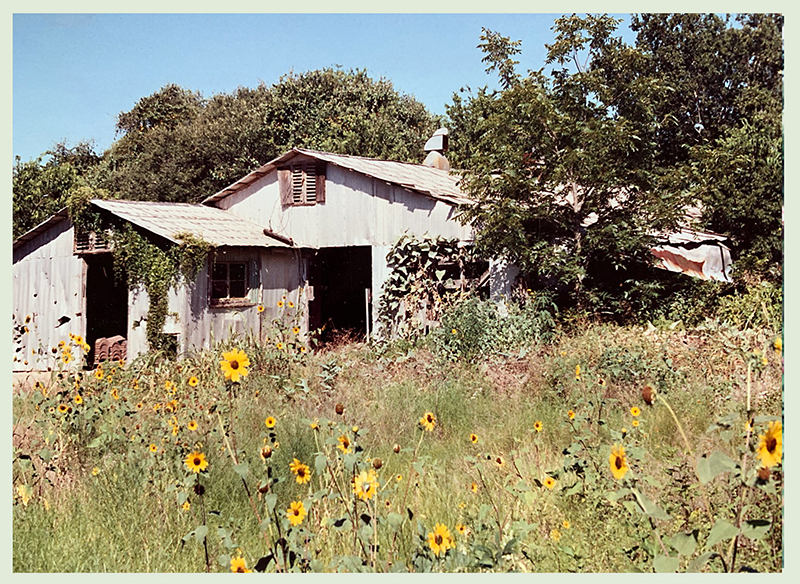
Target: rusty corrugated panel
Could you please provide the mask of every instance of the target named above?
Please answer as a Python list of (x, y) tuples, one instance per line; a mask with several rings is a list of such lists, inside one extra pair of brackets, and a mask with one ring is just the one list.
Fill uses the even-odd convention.
[(120, 218), (175, 243), (179, 242), (175, 235), (186, 231), (216, 246), (273, 247), (290, 247), (285, 241), (271, 237), (264, 232), (263, 226), (213, 207), (196, 204), (109, 200), (93, 200), (92, 204), (111, 213)]

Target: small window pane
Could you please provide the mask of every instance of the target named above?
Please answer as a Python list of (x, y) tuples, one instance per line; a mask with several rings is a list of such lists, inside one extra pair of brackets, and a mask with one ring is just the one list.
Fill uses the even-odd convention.
[(242, 281), (230, 281), (230, 298), (242, 298), (246, 296), (246, 290), (245, 283), (242, 279)]
[(212, 276), (212, 280), (226, 280), (228, 273), (228, 265), (223, 263), (217, 263), (213, 265)]
[(212, 298), (215, 299), (224, 298), (228, 297), (228, 286), (226, 280), (222, 280), (218, 281), (212, 281)]
[(233, 263), (229, 264), (230, 276), (231, 281), (245, 281), (245, 263)]

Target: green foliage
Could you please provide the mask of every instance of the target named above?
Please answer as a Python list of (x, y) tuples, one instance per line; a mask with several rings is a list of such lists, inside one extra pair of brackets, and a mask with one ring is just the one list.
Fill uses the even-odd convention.
[(516, 351), (523, 355), (531, 348), (552, 341), (555, 332), (557, 308), (552, 301), (552, 296), (546, 292), (538, 292), (527, 295), (519, 302), (514, 302), (482, 300), (474, 296), (467, 296), (457, 301), (446, 309), (441, 320), (441, 326), (433, 330), (426, 339), (431, 345), (434, 353), (448, 360), (467, 360)]
[(167, 349), (168, 338), (162, 334), (169, 306), (169, 291), (183, 281), (193, 282), (204, 265), (212, 245), (187, 233), (176, 234), (181, 243), (165, 250), (145, 238), (127, 224), (121, 229), (114, 229), (111, 234), (115, 271), (118, 278), (126, 277), (129, 288), (133, 289), (139, 286), (143, 286), (148, 295), (149, 303), (146, 321), (146, 336), (149, 348), (155, 351)]

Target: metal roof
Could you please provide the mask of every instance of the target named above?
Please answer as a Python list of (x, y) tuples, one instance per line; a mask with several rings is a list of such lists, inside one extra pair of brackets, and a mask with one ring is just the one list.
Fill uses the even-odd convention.
[(14, 240), (13, 245), (13, 250), (15, 250), (26, 243), (49, 229), (56, 224), (68, 219), (68, 212), (66, 207), (64, 207), (44, 221), (31, 229)]
[(237, 246), (280, 247), (287, 248), (292, 247), (280, 239), (267, 235), (262, 225), (238, 217), (223, 210), (198, 204), (157, 202), (110, 200), (95, 200), (90, 201), (97, 207), (103, 209), (122, 219), (160, 236), (174, 243), (181, 243), (175, 235), (187, 232), (216, 246)]
[(446, 171), (422, 165), (323, 152), (298, 148), (297, 147), (257, 169), (224, 189), (205, 199), (202, 203), (207, 204), (218, 201), (246, 187), (298, 155), (306, 155), (373, 178), (393, 184), (452, 205), (471, 204), (473, 201), (465, 195), (458, 186), (459, 177)]

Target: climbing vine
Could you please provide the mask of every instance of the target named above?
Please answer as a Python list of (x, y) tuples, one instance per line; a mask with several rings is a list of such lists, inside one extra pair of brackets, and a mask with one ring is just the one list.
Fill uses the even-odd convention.
[(202, 268), (206, 258), (212, 247), (209, 243), (188, 233), (179, 233), (174, 237), (181, 242), (165, 250), (149, 241), (126, 224), (122, 229), (114, 229), (111, 234), (115, 274), (119, 278), (126, 274), (128, 287), (132, 289), (142, 285), (150, 298), (146, 322), (146, 336), (150, 349), (160, 350), (165, 348), (166, 339), (162, 333), (168, 310), (168, 291), (182, 282), (193, 282)]
[(387, 255), (387, 263), (391, 273), (383, 286), (378, 309), (382, 338), (408, 338), (417, 334), (428, 324), (438, 322), (451, 296), (459, 296), (465, 292), (463, 282), (456, 282), (464, 273), (466, 264), (474, 260), (470, 248), (460, 247), (457, 240), (419, 238), (413, 235), (403, 234)]

